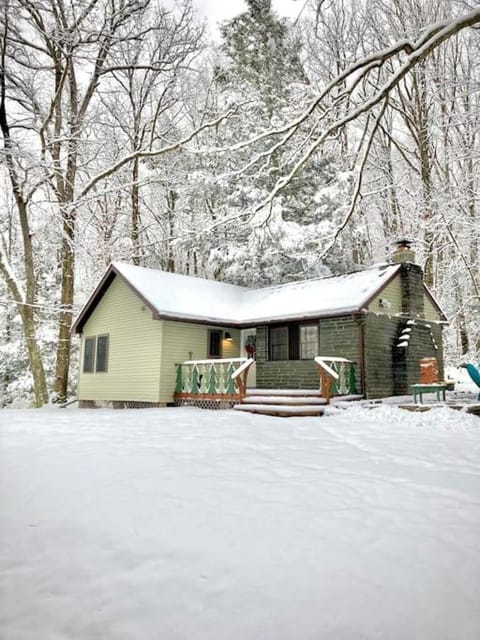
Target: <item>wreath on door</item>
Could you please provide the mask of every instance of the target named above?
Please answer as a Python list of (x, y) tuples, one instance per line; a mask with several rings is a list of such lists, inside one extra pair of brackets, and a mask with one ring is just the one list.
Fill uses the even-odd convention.
[(244, 346), (249, 358), (253, 358), (255, 357), (256, 349), (256, 335), (252, 334), (252, 335), (247, 336), (247, 338)]

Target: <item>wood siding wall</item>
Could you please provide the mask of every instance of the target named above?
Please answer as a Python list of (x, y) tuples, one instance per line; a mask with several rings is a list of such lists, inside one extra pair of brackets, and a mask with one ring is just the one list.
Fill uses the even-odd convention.
[[(385, 287), (381, 293), (372, 300), (368, 307), (369, 311), (380, 314), (394, 315), (402, 312), (402, 292), (401, 279), (398, 274), (393, 281)], [(385, 301), (384, 305), (379, 304), (381, 300)]]
[[(425, 357), (436, 357), (439, 366), (440, 380), (443, 376), (442, 328), (438, 325), (429, 325), (421, 320), (415, 320), (414, 324), (407, 325), (407, 318), (389, 318), (368, 314), (364, 317), (365, 333), (365, 361), (367, 398), (378, 398), (396, 395), (409, 395), (411, 391), (411, 385), (420, 381), (420, 360)], [(405, 342), (399, 337), (405, 328), (410, 328), (410, 337), (407, 347), (398, 347), (398, 343)]]
[[(80, 400), (115, 401), (159, 402), (160, 371), (162, 336), (162, 323), (152, 319), (152, 313), (121, 279), (116, 277), (113, 281), (84, 327), (81, 339), (80, 367), (78, 396)], [(108, 372), (103, 373), (82, 373), (85, 337), (109, 334)]]
[(227, 331), (231, 334), (233, 342), (222, 340), (222, 358), (229, 358), (240, 357), (240, 330), (226, 327), (210, 326), (188, 323), (169, 321), (163, 321), (162, 340), (162, 353), (160, 383), (160, 403), (169, 403), (173, 401), (173, 396), (176, 380), (176, 365), (190, 359), (200, 360), (208, 358), (208, 331), (212, 329)]
[(430, 298), (425, 293), (424, 298), (425, 319), (433, 321), (439, 321), (442, 319), (436, 308), (432, 303)]
[[(402, 313), (402, 288), (401, 277), (399, 274), (379, 295), (372, 300), (368, 307), (368, 311), (382, 315), (394, 315)], [(431, 301), (431, 299), (424, 293), (424, 316), (426, 320), (439, 321), (442, 319), (438, 311)], [(385, 301), (387, 303), (380, 304), (380, 300)]]

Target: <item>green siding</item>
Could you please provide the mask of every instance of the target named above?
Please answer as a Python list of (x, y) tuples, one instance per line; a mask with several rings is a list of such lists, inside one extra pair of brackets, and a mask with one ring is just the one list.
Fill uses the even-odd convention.
[(361, 328), (358, 322), (351, 316), (344, 316), (342, 317), (324, 319), (320, 320), (320, 330), (319, 353), (320, 356), (342, 357), (351, 360), (354, 364), (356, 373), (357, 389), (358, 393), (363, 393), (364, 382), (362, 379), (361, 356)]
[(230, 332), (234, 342), (222, 341), (222, 358), (229, 358), (240, 357), (240, 330), (226, 327), (212, 326), (170, 321), (163, 321), (163, 333), (160, 390), (160, 402), (169, 403), (173, 401), (173, 393), (175, 388), (176, 374), (176, 365), (187, 360), (200, 360), (208, 358), (208, 329), (219, 329)]
[(400, 327), (407, 321), (397, 318), (388, 318), (366, 313), (363, 319), (364, 327), (365, 388), (367, 398), (379, 398), (395, 395), (394, 354), (398, 340)]
[[(437, 357), (441, 379), (443, 375), (442, 328), (417, 319), (413, 324), (407, 325), (408, 318), (387, 318), (371, 314), (367, 314), (364, 319), (365, 327), (365, 365), (367, 398), (378, 398), (395, 395), (408, 395), (411, 391), (411, 385), (420, 381), (420, 360), (425, 357)], [(398, 347), (401, 333), (407, 326), (411, 329), (408, 347)], [(435, 349), (434, 340), (439, 348)]]
[[(268, 326), (257, 327), (257, 344), (256, 383), (258, 388), (315, 389), (319, 387), (319, 371), (313, 359), (301, 360), (270, 361), (268, 353)], [(322, 356), (345, 357), (355, 362), (357, 383), (360, 391), (361, 386), (360, 361), (361, 347), (359, 326), (351, 316), (344, 316), (335, 318), (319, 319), (319, 342), (318, 355)]]
[(438, 321), (443, 320), (439, 313), (437, 309), (431, 301), (430, 297), (425, 294), (424, 299), (425, 319), (433, 321)]
[(152, 319), (152, 313), (120, 278), (116, 276), (83, 328), (81, 344), (81, 364), (83, 364), (83, 354), (85, 337), (109, 334), (108, 372), (102, 373), (84, 373), (80, 370), (79, 381), (79, 400), (112, 401), (119, 400), (158, 403), (159, 399), (162, 323)]
[(297, 360), (273, 361), (269, 360), (268, 349), (268, 326), (258, 326), (256, 329), (256, 341), (257, 350), (256, 371), (256, 385), (258, 388), (285, 389), (316, 389), (319, 385), (319, 376), (317, 368), (313, 360)]
[[(377, 314), (394, 315), (402, 313), (402, 286), (401, 277), (399, 274), (388, 286), (384, 288), (380, 294), (374, 298), (368, 306), (368, 310)], [(432, 303), (430, 297), (424, 294), (424, 316), (427, 320), (438, 321), (442, 319), (437, 309)], [(386, 300), (389, 304), (388, 306), (380, 305), (380, 300)]]
[[(400, 275), (397, 275), (392, 282), (387, 285), (371, 302), (368, 306), (368, 310), (375, 313), (382, 314), (393, 315), (402, 312), (402, 284)], [(388, 305), (380, 305), (380, 300), (386, 301)]]

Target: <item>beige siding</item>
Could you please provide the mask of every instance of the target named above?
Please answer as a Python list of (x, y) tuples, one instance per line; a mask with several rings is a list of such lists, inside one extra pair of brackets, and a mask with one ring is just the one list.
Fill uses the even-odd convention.
[[(383, 289), (372, 301), (368, 307), (369, 311), (381, 314), (393, 315), (402, 312), (402, 300), (401, 279), (399, 275), (394, 280)], [(386, 301), (386, 305), (380, 305), (380, 300)]]
[(429, 296), (425, 294), (424, 297), (424, 303), (425, 317), (427, 320), (438, 321), (443, 320), (437, 309), (432, 302)]
[(240, 330), (236, 329), (226, 329), (231, 335), (233, 339), (232, 341), (223, 341), (222, 346), (222, 358), (235, 358), (240, 357), (241, 346), (240, 343)]
[(159, 402), (162, 322), (152, 319), (152, 313), (121, 279), (116, 277), (97, 306), (94, 312), (83, 328), (81, 351), (81, 364), (83, 364), (84, 337), (109, 334), (108, 373), (80, 373), (79, 382), (79, 399), (104, 401), (119, 400), (130, 401)]
[(160, 391), (160, 403), (172, 402), (176, 379), (176, 364), (192, 359), (206, 359), (208, 355), (208, 329), (221, 329), (230, 333), (234, 342), (222, 341), (222, 358), (228, 358), (239, 357), (240, 351), (240, 331), (236, 329), (170, 321), (163, 321), (163, 334)]

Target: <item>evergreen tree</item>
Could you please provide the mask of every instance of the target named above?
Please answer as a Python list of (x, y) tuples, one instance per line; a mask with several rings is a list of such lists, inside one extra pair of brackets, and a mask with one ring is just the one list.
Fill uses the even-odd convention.
[[(348, 174), (338, 181), (340, 169), (332, 156), (317, 154), (304, 164), (301, 173), (292, 179), (272, 206), (252, 215), (255, 210), (274, 188), (281, 176), (295, 163), (297, 150), (286, 144), (265, 162), (262, 155), (267, 149), (266, 143), (260, 140), (248, 148), (228, 154), (223, 169), (223, 177), (227, 176), (222, 193), (223, 210), (220, 214), (231, 220), (223, 243), (217, 236), (209, 261), (215, 277), (257, 286), (326, 273), (326, 267), (318, 262), (319, 245), (330, 231), (346, 198), (342, 197), (348, 183)], [(216, 85), (220, 99), (225, 105), (236, 104), (240, 115), (222, 130), (223, 146), (232, 145), (240, 140), (247, 140), (264, 130), (273, 128), (291, 120), (311, 97), (312, 91), (301, 61), (301, 40), (286, 19), (280, 19), (273, 11), (269, 0), (249, 0), (247, 11), (223, 24), (221, 31), (223, 39), (221, 47), (223, 59), (216, 69)], [(305, 131), (306, 139), (313, 132)]]
[(269, 119), (273, 117), (277, 106), (288, 97), (292, 83), (299, 82), (306, 83), (306, 79), (300, 59), (300, 41), (290, 32), (287, 19), (281, 19), (272, 11), (271, 0), (247, 0), (248, 10), (224, 24), (221, 30), (223, 41), (222, 50), (226, 57), (228, 66), (223, 75), (223, 80), (238, 88), (240, 83), (247, 89), (256, 91)]

